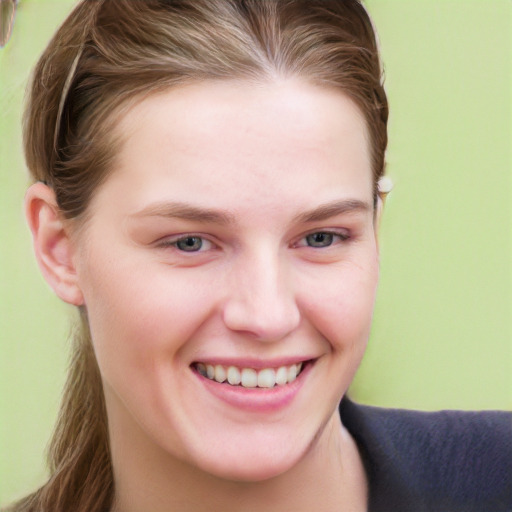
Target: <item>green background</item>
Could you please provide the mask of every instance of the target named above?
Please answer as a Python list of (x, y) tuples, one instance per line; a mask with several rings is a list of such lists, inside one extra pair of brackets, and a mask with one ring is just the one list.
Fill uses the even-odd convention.
[[(508, 0), (367, 0), (380, 36), (391, 108), (388, 172), (396, 186), (388, 200), (381, 228), (381, 282), (369, 350), (350, 393), (362, 403), (421, 409), (457, 408), (466, 409), (512, 408), (512, 2)], [(20, 123), (21, 103), (29, 71), (44, 45), (73, 2), (69, 0), (21, 0), (11, 42), (0, 52), (0, 343), (0, 501), (1, 505), (42, 483), (45, 474), (42, 454), (54, 422), (65, 371), (68, 335), (74, 312), (55, 298), (38, 273), (21, 207), (28, 180), (21, 154)]]

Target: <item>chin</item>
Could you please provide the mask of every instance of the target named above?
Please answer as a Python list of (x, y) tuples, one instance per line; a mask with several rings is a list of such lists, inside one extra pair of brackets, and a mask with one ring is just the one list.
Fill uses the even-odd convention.
[[(301, 443), (296, 440), (287, 439), (277, 443), (270, 443), (265, 447), (260, 443), (252, 443), (244, 449), (240, 446), (232, 446), (220, 456), (212, 452), (205, 457), (205, 453), (200, 459), (195, 461), (195, 465), (201, 470), (221, 479), (238, 482), (260, 482), (277, 477), (289, 471), (301, 462), (308, 450), (309, 446), (306, 442), (301, 450), (299, 447)], [(285, 451), (285, 442), (289, 449)]]
[(237, 482), (254, 483), (263, 481), (278, 477), (292, 469), (302, 458), (299, 454), (293, 457), (279, 458), (275, 456), (261, 457), (256, 460), (251, 460), (243, 461), (239, 460), (235, 461), (231, 464), (226, 464), (227, 460), (220, 464), (215, 464), (205, 468), (207, 472), (219, 478), (226, 480)]

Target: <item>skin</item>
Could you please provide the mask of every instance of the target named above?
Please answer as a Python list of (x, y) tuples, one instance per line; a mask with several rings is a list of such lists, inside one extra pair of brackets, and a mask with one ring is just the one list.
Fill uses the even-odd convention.
[[(61, 220), (51, 190), (36, 183), (27, 194), (27, 214), (42, 272), (61, 299), (87, 308), (94, 347), (104, 384), (116, 482), (116, 511), (216, 510), (315, 510), (366, 510), (366, 479), (355, 444), (340, 422), (337, 407), (359, 366), (368, 338), (378, 277), (378, 252), (368, 138), (363, 117), (354, 103), (339, 91), (291, 79), (257, 85), (237, 82), (211, 82), (185, 86), (147, 98), (130, 109), (117, 127), (124, 141), (111, 174), (93, 197), (88, 223), (73, 236), (69, 225)], [(244, 410), (215, 397), (191, 365), (221, 358), (256, 361), (264, 367), (284, 358), (313, 360), (291, 402), (271, 410)], [(187, 252), (176, 241), (184, 236), (193, 237), (200, 250)], [(313, 233), (325, 233), (319, 246), (311, 246)]]

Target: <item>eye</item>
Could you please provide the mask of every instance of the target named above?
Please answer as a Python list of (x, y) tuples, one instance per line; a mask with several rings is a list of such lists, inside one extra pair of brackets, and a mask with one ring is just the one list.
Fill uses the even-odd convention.
[(186, 235), (178, 238), (166, 239), (161, 241), (158, 245), (163, 248), (170, 247), (176, 248), (178, 251), (191, 253), (196, 252), (203, 252), (212, 249), (215, 245), (210, 241), (203, 237), (194, 235)]
[(337, 243), (344, 241), (349, 239), (349, 234), (342, 232), (318, 231), (310, 234), (302, 238), (297, 245), (301, 247), (325, 248)]
[(307, 236), (306, 239), (307, 245), (313, 247), (326, 247), (332, 245), (334, 237), (332, 233), (322, 232), (317, 232), (319, 233), (314, 233)]
[(205, 246), (209, 243), (202, 238), (197, 236), (187, 236), (177, 240), (174, 244), (179, 250), (186, 252), (197, 252), (201, 250)]

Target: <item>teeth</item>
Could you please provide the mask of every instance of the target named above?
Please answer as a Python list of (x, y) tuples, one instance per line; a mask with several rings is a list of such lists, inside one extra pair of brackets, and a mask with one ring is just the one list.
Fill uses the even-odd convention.
[(291, 365), (288, 369), (287, 374), (287, 378), (289, 382), (295, 380), (295, 379), (297, 375), (297, 369), (296, 365)]
[(202, 375), (202, 376), (207, 377), (207, 372), (206, 367), (204, 364), (200, 363), (199, 362), (196, 366), (197, 371)]
[(281, 385), (285, 385), (288, 381), (288, 371), (286, 367), (283, 366), (279, 368), (278, 369), (275, 376), (275, 380), (276, 384)]
[(238, 368), (234, 367), (235, 366), (231, 366), (228, 368), (227, 375), (227, 379), (230, 385), (237, 385), (241, 383), (241, 374)]
[(226, 371), (223, 366), (219, 365), (215, 365), (215, 375), (214, 377), (217, 382), (221, 383), (225, 381), (226, 381)]
[(274, 369), (264, 369), (258, 372), (257, 384), (258, 382), (258, 387), (263, 388), (271, 388), (275, 386), (276, 380), (276, 375)]
[(233, 366), (225, 367), (221, 365), (213, 365), (202, 363), (196, 363), (195, 367), (198, 373), (207, 378), (222, 383), (228, 383), (229, 385), (236, 386), (240, 385), (247, 388), (272, 388), (277, 385), (282, 386), (292, 382), (296, 379), (302, 368), (302, 363), (283, 366), (276, 368), (266, 368), (258, 371), (251, 368), (240, 368)]
[(257, 387), (258, 381), (257, 372), (253, 369), (244, 368), (241, 373), (241, 382), (242, 386), (248, 388), (252, 388)]

